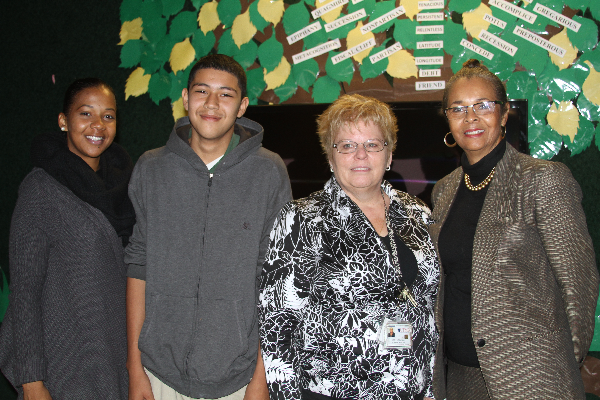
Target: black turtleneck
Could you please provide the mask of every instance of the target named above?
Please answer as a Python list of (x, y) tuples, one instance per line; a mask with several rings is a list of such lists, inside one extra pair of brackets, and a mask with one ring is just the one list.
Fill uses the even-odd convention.
[[(460, 184), (453, 203), (439, 235), (438, 246), (445, 275), (444, 298), (444, 331), (445, 351), (448, 359), (456, 363), (471, 367), (479, 367), (479, 364), (471, 331), (471, 275), (474, 237), (479, 218), (489, 186), (479, 191), (472, 191), (467, 188), (463, 179)], [(476, 186), (488, 176), (492, 169), (503, 158), (506, 148), (506, 141), (502, 140), (492, 151), (475, 164), (470, 165), (465, 153), (461, 160), (464, 172), (469, 175), (472, 185)]]

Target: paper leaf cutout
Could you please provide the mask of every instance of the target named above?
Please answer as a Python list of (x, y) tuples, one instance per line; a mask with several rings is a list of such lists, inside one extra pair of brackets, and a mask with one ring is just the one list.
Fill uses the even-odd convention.
[(578, 72), (576, 69), (571, 68), (569, 69), (560, 71), (553, 76), (550, 82), (549, 91), (554, 101), (567, 101), (576, 98), (581, 93), (581, 89), (584, 79)]
[(191, 2), (193, 6), (196, 10), (199, 10), (203, 5), (209, 1), (210, 0), (191, 0)]
[(317, 78), (319, 73), (319, 66), (316, 60), (312, 59), (308, 59), (300, 63), (292, 65), (292, 70), (295, 80), (301, 88), (308, 92), (310, 86), (313, 85)]
[(529, 95), (537, 92), (538, 88), (537, 82), (534, 74), (524, 71), (514, 71), (511, 76), (506, 82), (506, 89), (508, 98), (513, 99), (527, 99)]
[[(325, 23), (330, 23), (334, 21), (340, 16), (343, 6), (339, 6), (324, 14), (320, 17)], [(322, 7), (336, 0), (330, 0), (322, 3), (319, 3), (318, 7)]]
[(481, 0), (450, 0), (448, 4), (448, 8), (450, 11), (454, 11), (460, 14), (464, 13), (468, 11), (475, 10), (481, 4)]
[(240, 14), (241, 10), (241, 4), (240, 0), (220, 0), (217, 6), (217, 12), (221, 21), (225, 28), (229, 28), (233, 22), (236, 16)]
[(356, 23), (352, 23), (337, 28), (329, 32), (328, 35), (329, 40), (338, 39), (345, 39), (351, 30), (352, 31), (355, 27)]
[(261, 66), (265, 68), (269, 72), (273, 71), (279, 64), (283, 55), (283, 46), (276, 38), (274, 33), (273, 35), (259, 46), (258, 51), (258, 56)]
[(158, 105), (160, 101), (168, 97), (170, 93), (171, 87), (171, 80), (169, 75), (163, 71), (160, 72), (152, 75), (149, 81), (148, 88), (148, 92), (152, 101)]
[(576, 105), (580, 114), (585, 118), (590, 121), (600, 121), (600, 106), (593, 103), (589, 100), (583, 95), (578, 97)]
[(142, 18), (136, 18), (135, 20), (123, 22), (120, 33), (120, 41), (117, 45), (123, 45), (129, 40), (136, 40), (141, 38), (142, 34)]
[(389, 63), (386, 72), (391, 76), (395, 78), (404, 79), (411, 77), (418, 77), (418, 69), (415, 64), (415, 60), (413, 56), (407, 50), (401, 50), (391, 55), (388, 59)]
[(567, 35), (566, 28), (559, 33), (552, 37), (549, 41), (554, 44), (566, 50), (566, 54), (562, 57), (557, 56), (553, 53), (549, 53), (550, 58), (553, 63), (558, 66), (560, 70), (562, 70), (569, 67), (577, 57), (578, 50), (573, 47)]
[(169, 60), (172, 70), (176, 75), (178, 71), (186, 69), (195, 59), (195, 52), (194, 48), (191, 44), (189, 38), (185, 38), (182, 42), (175, 44), (171, 52)]
[(250, 20), (250, 14), (248, 9), (246, 12), (237, 16), (234, 21), (231, 30), (232, 38), (234, 42), (238, 47), (238, 48), (247, 43), (253, 38), (257, 31), (256, 27), (255, 27)]
[(326, 72), (329, 77), (339, 82), (346, 82), (350, 85), (354, 72), (354, 66), (352, 62), (352, 58), (348, 58), (335, 64), (334, 65), (331, 58), (341, 53), (333, 51), (329, 53), (330, 57), (327, 59), (325, 67)]
[(581, 24), (581, 25), (577, 33), (569, 29), (565, 28), (568, 36), (574, 47), (575, 47), (581, 51), (586, 52), (591, 50), (598, 44), (598, 28), (595, 22), (587, 18), (582, 17), (575, 15), (573, 20)]
[(415, 17), (420, 11), (418, 5), (418, 3), (423, 0), (401, 0), (399, 5), (403, 6), (405, 10), (405, 15), (412, 21), (413, 21)]
[(281, 103), (287, 100), (296, 93), (298, 87), (294, 78), (293, 74), (290, 74), (286, 82), (282, 85), (275, 89), (274, 92), (278, 97), (280, 102)]
[(529, 146), (531, 155), (536, 158), (549, 160), (560, 151), (563, 141), (562, 136), (553, 130), (546, 124), (541, 124), (529, 128), (528, 134), (530, 138), (530, 142)]
[(328, 41), (328, 36), (324, 29), (321, 29), (313, 33), (303, 39), (303, 51), (317, 46)]
[(579, 128), (579, 112), (572, 102), (561, 101), (557, 107), (556, 101), (553, 103), (547, 116), (548, 123), (552, 128), (554, 130), (563, 136), (568, 136), (572, 142)]
[(121, 61), (120, 68), (129, 68), (133, 67), (139, 63), (142, 49), (142, 42), (139, 40), (130, 40), (125, 43), (121, 49)]
[(281, 0), (258, 0), (257, 10), (263, 18), (267, 21), (271, 23), (275, 26), (279, 23), (284, 13), (284, 2)]
[(376, 0), (363, 0), (359, 2), (358, 1), (355, 5), (351, 0), (347, 5), (347, 9), (346, 7), (347, 14), (348, 14), (352, 13), (361, 9), (364, 9), (367, 16), (372, 14), (375, 8), (376, 4)]
[(196, 54), (196, 58), (200, 58), (208, 55), (213, 48), (215, 44), (216, 40), (214, 33), (210, 31), (205, 35), (201, 29), (198, 29), (192, 37), (191, 43), (195, 50)]
[[(393, 34), (393, 38), (401, 44), (403, 48), (408, 49), (415, 49), (417, 40), (416, 29), (417, 23), (412, 21), (409, 19), (397, 19), (395, 23)], [(462, 27), (460, 27), (460, 31), (463, 32)], [(446, 42), (444, 44), (446, 47)]]
[(590, 0), (565, 0), (565, 5), (574, 10), (585, 10), (588, 6), (590, 2)]
[(206, 34), (207, 32), (212, 31), (220, 24), (219, 16), (217, 10), (218, 3), (215, 1), (211, 1), (204, 4), (201, 9), (199, 13), (197, 21), (203, 33)]
[(165, 62), (166, 58), (158, 58), (156, 55), (152, 45), (151, 45), (146, 42), (141, 42), (145, 45), (142, 46), (142, 52), (140, 58), (140, 66), (144, 69), (147, 74), (152, 74), (160, 68)]
[(232, 35), (231, 29), (226, 29), (222, 34), (219, 40), (218, 45), (218, 53), (233, 57), (238, 53), (239, 49), (233, 40)]
[(263, 68), (258, 68), (247, 71), (247, 94), (250, 100), (256, 99), (262, 94), (266, 85), (264, 78)]
[(573, 140), (565, 138), (563, 141), (564, 145), (571, 151), (571, 156), (578, 154), (589, 147), (592, 142), (594, 136), (595, 130), (594, 126), (591, 122), (586, 119), (580, 119), (579, 122), (579, 128), (576, 135)]
[[(530, 104), (528, 105), (529, 109), (528, 127), (530, 128), (535, 125), (546, 125), (546, 117), (550, 109), (550, 104), (549, 100), (547, 96), (544, 92), (535, 92), (535, 94), (529, 97), (528, 100)], [(533, 139), (534, 135), (529, 138)]]
[[(357, 45), (370, 39), (375, 39), (375, 35), (371, 32), (363, 35), (360, 30), (363, 25), (361, 21), (359, 21), (355, 29), (351, 30), (346, 38), (346, 42), (347, 48), (351, 48)], [(354, 55), (352, 58), (359, 63), (362, 63), (363, 59), (368, 56), (372, 52), (372, 48), (363, 51)]]
[[(396, 8), (396, 3), (394, 0), (390, 1), (384, 1), (377, 2), (374, 10), (370, 16), (368, 21), (370, 22), (373, 21)], [(395, 20), (390, 20), (382, 25), (371, 31), (371, 32), (376, 33), (384, 32), (385, 31), (394, 24)]]
[(152, 21), (162, 17), (162, 3), (159, 1), (143, 1), (141, 5), (141, 12), (140, 16), (142, 17), (143, 21)]
[(584, 82), (582, 86), (583, 93), (586, 98), (596, 105), (600, 105), (600, 72), (596, 71), (591, 62), (587, 61), (586, 60), (586, 64), (590, 66), (590, 71), (588, 76)]
[(290, 5), (285, 12), (282, 23), (285, 31), (286, 35), (290, 35), (305, 27), (309, 24), (310, 19), (310, 15), (306, 7), (303, 2), (301, 2), (296, 4)]
[(180, 73), (176, 74), (175, 75), (172, 71), (169, 75), (171, 82), (171, 90), (169, 96), (172, 102), (180, 98), (182, 94), (182, 90), (187, 87), (187, 83), (189, 75), (189, 71), (191, 70), (192, 66), (191, 64), (186, 70)]
[(160, 17), (143, 23), (143, 36), (151, 43), (155, 43), (159, 41), (166, 35), (167, 29), (167, 19)]
[(184, 6), (185, 0), (162, 0), (163, 12), (162, 12), (165, 17), (169, 17), (178, 13), (182, 10), (183, 6)]
[(492, 10), (485, 4), (481, 3), (477, 8), (472, 11), (466, 12), (463, 15), (463, 25), (465, 30), (471, 35), (473, 39), (480, 41), (479, 36), (481, 30), (487, 30), (491, 24), (483, 19), (486, 14), (492, 15)]
[(267, 86), (266, 90), (271, 90), (276, 88), (284, 84), (288, 79), (290, 75), (291, 71), (291, 66), (287, 60), (284, 56), (282, 56), (280, 64), (272, 71), (268, 73), (266, 69), (263, 71), (264, 75), (264, 79)]
[(256, 29), (262, 33), (266, 27), (270, 25), (269, 22), (264, 19), (260, 14), (258, 10), (258, 1), (254, 1), (249, 7), (250, 19), (252, 23), (256, 28)]
[(125, 101), (131, 96), (140, 96), (148, 91), (148, 85), (151, 75), (146, 74), (142, 67), (139, 67), (133, 71), (127, 79), (125, 87)]
[(507, 32), (503, 35), (503, 39), (517, 47), (518, 49), (514, 57), (515, 61), (518, 61), (524, 68), (535, 71), (537, 76), (543, 71), (549, 60), (548, 53), (546, 50), (520, 37), (518, 37), (511, 32)]
[(258, 45), (252, 40), (247, 43), (241, 46), (239, 52), (233, 56), (234, 58), (245, 70), (251, 67), (254, 63), (258, 55)]
[(123, 23), (126, 21), (131, 21), (141, 16), (141, 9), (143, 0), (123, 0), (120, 7), (120, 19)]
[(172, 103), (172, 114), (175, 121), (188, 115), (187, 112), (184, 107), (183, 103), (183, 99), (181, 97)]
[[(600, 20), (600, 2), (596, 1), (590, 1), (589, 9), (592, 15), (595, 20)], [(600, 141), (597, 140), (597, 144), (599, 144)]]
[[(371, 61), (369, 57), (364, 58), (360, 67), (360, 72), (363, 82), (367, 79), (374, 78), (380, 75), (385, 71), (387, 67), (389, 62), (387, 58), (384, 58), (378, 61), (374, 65)], [(375, 54), (385, 49), (386, 48), (385, 44), (373, 49), (371, 54)]]
[(313, 87), (312, 96), (315, 103), (331, 103), (336, 100), (339, 96), (341, 91), (339, 83), (334, 80), (328, 76), (323, 76), (316, 81)]
[(197, 21), (195, 12), (182, 12), (173, 18), (170, 25), (170, 29), (169, 33), (173, 38), (177, 42), (190, 37), (197, 29)]

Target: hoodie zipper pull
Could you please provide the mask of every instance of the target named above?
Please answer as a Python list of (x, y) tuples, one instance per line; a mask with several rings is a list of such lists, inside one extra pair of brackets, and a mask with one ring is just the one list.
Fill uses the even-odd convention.
[(211, 187), (212, 183), (213, 174), (211, 173), (210, 172), (209, 177), (208, 186)]

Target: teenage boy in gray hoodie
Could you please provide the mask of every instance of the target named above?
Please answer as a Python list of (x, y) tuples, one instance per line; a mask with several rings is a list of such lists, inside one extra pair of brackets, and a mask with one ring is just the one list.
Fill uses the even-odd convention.
[(136, 164), (130, 183), (129, 194), (135, 208), (137, 221), (124, 258), (128, 266), (127, 307), (129, 400), (160, 400), (189, 398), (245, 400), (268, 399), (264, 368), (260, 352), (257, 329), (257, 279), (260, 275), (274, 219), (283, 205), (291, 199), (291, 188), (285, 165), (280, 156), (261, 147), (264, 132), (259, 124), (242, 117), (248, 105), (245, 71), (229, 56), (211, 55), (201, 59), (191, 70), (187, 88), (182, 93), (184, 106), (190, 116), (177, 121), (165, 147), (146, 152)]

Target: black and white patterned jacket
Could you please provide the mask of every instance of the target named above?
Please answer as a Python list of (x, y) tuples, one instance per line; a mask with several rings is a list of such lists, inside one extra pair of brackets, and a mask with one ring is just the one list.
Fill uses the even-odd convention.
[[(429, 208), (416, 197), (394, 190), (389, 183), (383, 181), (382, 188), (391, 199), (390, 210), (391, 223), (406, 245), (414, 252), (418, 265), (418, 275), (411, 288), (419, 306), (395, 301), (399, 285), (399, 275), (392, 264), (389, 252), (366, 217), (332, 177), (323, 190), (314, 193), (308, 197), (290, 202), (281, 210), (270, 236), (270, 243), (260, 283), (259, 313), (261, 344), (271, 399), (301, 399), (301, 388), (328, 396), (366, 400), (398, 399), (423, 393), (432, 397), (431, 387), (434, 352), (438, 340), (433, 311), (439, 279), (439, 264), (426, 227), (431, 222)], [(380, 349), (377, 335), (384, 317), (393, 315), (397, 309), (414, 326), (413, 351)]]

